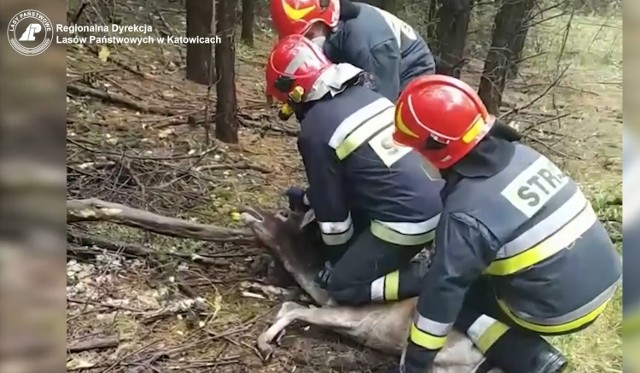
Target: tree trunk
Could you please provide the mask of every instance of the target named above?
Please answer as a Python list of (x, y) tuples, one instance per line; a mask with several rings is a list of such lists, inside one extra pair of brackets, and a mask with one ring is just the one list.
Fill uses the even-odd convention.
[(529, 10), (521, 25), (517, 34), (510, 49), (512, 52), (512, 57), (509, 66), (508, 75), (510, 79), (514, 78), (518, 75), (520, 62), (523, 56), (523, 52), (531, 21), (532, 10)]
[[(186, 0), (186, 37), (209, 37), (215, 34), (212, 25), (215, 19), (214, 0)], [(186, 78), (197, 83), (208, 85), (209, 81), (210, 63), (213, 50), (212, 44), (204, 43), (192, 43), (187, 44), (186, 67)]]
[(215, 59), (216, 75), (219, 79), (216, 86), (217, 97), (216, 108), (216, 118), (215, 137), (221, 141), (228, 143), (238, 143), (237, 102), (235, 80), (235, 57), (234, 34), (236, 0), (220, 0), (217, 6), (217, 15), (219, 35), (222, 40), (215, 48)]
[(436, 39), (437, 35), (436, 31), (437, 19), (437, 4), (438, 0), (430, 0), (429, 3), (427, 18), (427, 41), (429, 45), (434, 46), (436, 45)]
[(241, 39), (244, 43), (250, 46), (254, 46), (254, 38), (253, 29), (255, 21), (255, 0), (242, 0), (242, 18)]
[(383, 9), (390, 13), (395, 14), (397, 13), (397, 0), (382, 0)]
[(472, 0), (443, 0), (437, 12), (438, 22), (436, 28), (436, 69), (437, 73), (451, 76), (459, 78), (461, 70), (464, 64), (463, 54), (465, 46), (472, 5)]
[(496, 15), (492, 40), (492, 44), (486, 59), (478, 93), (491, 114), (498, 115), (501, 103), (502, 95), (506, 82), (506, 76), (509, 64), (512, 59), (512, 53), (510, 49), (514, 46), (517, 33), (519, 32), (525, 18), (534, 5), (534, 0), (502, 0), (500, 8)]

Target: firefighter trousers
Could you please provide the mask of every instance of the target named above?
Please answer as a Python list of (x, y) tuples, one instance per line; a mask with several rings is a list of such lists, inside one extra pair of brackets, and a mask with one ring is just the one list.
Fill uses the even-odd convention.
[(489, 278), (481, 277), (467, 292), (463, 306), (454, 324), (455, 329), (467, 335), (474, 343), (477, 348), (485, 355), (486, 359), (478, 371), (486, 371), (493, 366), (499, 367), (506, 372), (526, 372), (531, 361), (535, 361), (537, 355), (543, 351), (547, 351), (552, 347), (540, 336), (545, 335), (557, 335), (575, 333), (591, 325), (593, 321), (575, 328), (552, 334), (536, 332), (521, 326), (505, 313), (496, 298), (493, 287)]
[(495, 296), (495, 293), (490, 278), (486, 276), (483, 276), (473, 284), (467, 292), (463, 306), (454, 326), (461, 332), (467, 332), (474, 322), (482, 315), (488, 316), (506, 325), (506, 326), (520, 329), (524, 332), (539, 335), (557, 335), (570, 334), (581, 330), (589, 326), (591, 323), (585, 324), (578, 328), (572, 329), (558, 333), (538, 333), (525, 328), (519, 325), (510, 317), (506, 314), (500, 306)]
[(384, 241), (373, 235), (369, 229), (360, 231), (350, 242), (346, 250), (335, 263), (327, 284), (327, 290), (333, 299), (339, 304), (355, 306), (375, 302), (393, 301), (418, 296), (420, 292), (424, 275), (428, 268), (428, 259), (411, 261), (420, 251), (424, 249), (426, 245), (410, 246), (402, 246)]

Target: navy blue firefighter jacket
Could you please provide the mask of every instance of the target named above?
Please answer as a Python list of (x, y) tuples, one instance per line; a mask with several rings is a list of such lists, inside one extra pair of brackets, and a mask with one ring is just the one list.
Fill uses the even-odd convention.
[(345, 245), (353, 235), (355, 217), (365, 217), (370, 223), (371, 232), (380, 239), (396, 244), (408, 246), (425, 244), (432, 241), (442, 207), (439, 193), (444, 183), (441, 179), (428, 175), (420, 155), (406, 147), (399, 147), (392, 141), (394, 104), (376, 92), (355, 84), (346, 88), (335, 96), (328, 94), (322, 99), (314, 103), (301, 121), (301, 131), (298, 138), (298, 147), (302, 157), (309, 183), (306, 197), (310, 203), (320, 227), (325, 245)]
[(341, 12), (340, 21), (337, 27), (328, 37), (323, 46), (324, 51), (334, 63), (348, 63), (375, 75), (378, 92), (394, 103), (402, 91), (411, 80), (418, 76), (436, 73), (434, 58), (425, 40), (409, 25), (395, 16), (383, 10), (367, 4), (342, 0), (341, 5)]

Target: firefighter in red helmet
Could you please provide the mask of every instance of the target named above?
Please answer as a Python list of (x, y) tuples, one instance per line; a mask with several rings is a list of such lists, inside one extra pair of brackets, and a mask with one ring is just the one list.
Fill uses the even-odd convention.
[(331, 29), (336, 28), (339, 22), (340, 12), (340, 0), (290, 0), (288, 1), (272, 1), (270, 5), (272, 18), (274, 27), (280, 38), (293, 34), (305, 35), (311, 29), (315, 22), (321, 22)]
[(547, 343), (541, 336), (573, 333), (588, 327), (603, 311), (614, 294), (621, 277), (621, 261), (603, 225), (576, 183), (546, 157), (526, 145), (504, 140), (490, 132), (496, 121), (488, 112), (475, 91), (462, 81), (446, 76), (434, 75), (417, 78), (408, 85), (396, 104), (394, 141), (418, 151), (427, 161), (440, 170), (445, 182), (442, 194), (443, 210), (436, 230), (435, 253), (432, 265), (425, 276), (407, 346), (401, 359), (400, 371), (408, 373), (425, 372), (445, 342), (447, 334), (452, 327), (466, 333), (486, 356), (486, 361), (508, 373), (560, 372), (568, 365), (562, 354)]
[(319, 47), (302, 35), (290, 35), (280, 40), (268, 58), (266, 69), (267, 93), (292, 107), (300, 123), (298, 146), (310, 188), (289, 188), (290, 209), (307, 212), (302, 226), (311, 228), (318, 227), (329, 261), (317, 277), (318, 283), (325, 288), (337, 303), (355, 305), (391, 301), (418, 295), (428, 262), (411, 262), (412, 258), (432, 241), (441, 206), (439, 197), (442, 181), (423, 173), (421, 156), (406, 147), (395, 146), (392, 138), (394, 111), (394, 103), (365, 86), (367, 81), (363, 71), (349, 64), (335, 64), (330, 62)]
[(280, 37), (295, 34), (304, 35), (321, 47), (330, 60), (335, 63), (348, 63), (373, 74), (378, 92), (394, 102), (407, 83), (416, 76), (435, 73), (435, 62), (426, 42), (413, 28), (395, 16), (383, 10), (364, 3), (352, 2), (348, 0), (271, 0), (271, 15), (273, 25)]

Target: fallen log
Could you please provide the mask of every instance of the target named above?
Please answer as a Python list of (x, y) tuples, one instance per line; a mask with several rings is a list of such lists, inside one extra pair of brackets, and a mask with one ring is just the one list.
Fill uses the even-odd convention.
[[(98, 237), (93, 237), (67, 232), (67, 242), (89, 247), (95, 246), (113, 253), (119, 253), (126, 256), (133, 257), (147, 257), (157, 255), (155, 251), (142, 246), (138, 245), (115, 241), (111, 241)], [(67, 252), (82, 254), (87, 254), (96, 255), (102, 252), (99, 250), (91, 250), (87, 251), (78, 249), (68, 245)]]
[(112, 102), (140, 112), (157, 114), (162, 115), (175, 115), (175, 112), (168, 108), (155, 105), (150, 105), (139, 101), (133, 100), (125, 96), (118, 94), (83, 86), (71, 84), (67, 84), (67, 92), (77, 95), (91, 96), (108, 102)]
[(104, 337), (102, 338), (97, 338), (84, 341), (78, 342), (68, 345), (67, 349), (69, 353), (75, 353), (92, 350), (114, 348), (119, 346), (119, 341), (117, 337)]
[(120, 204), (103, 201), (99, 199), (92, 198), (79, 200), (67, 200), (67, 222), (99, 221), (108, 222), (145, 230), (167, 236), (215, 242), (224, 242), (247, 243), (255, 242), (255, 236), (250, 230), (242, 229), (224, 228), (212, 225), (202, 224), (176, 218), (168, 217)]

